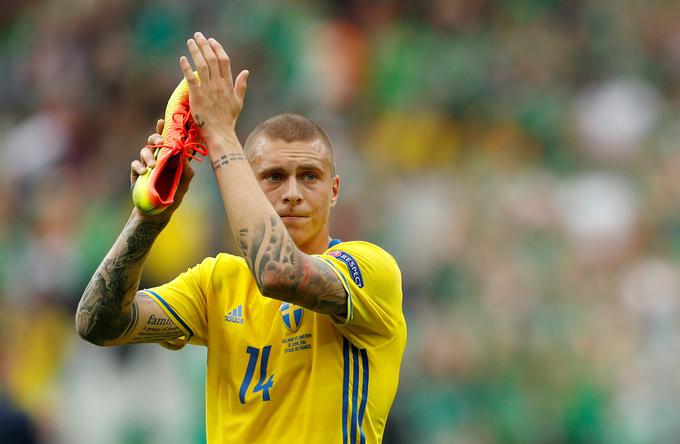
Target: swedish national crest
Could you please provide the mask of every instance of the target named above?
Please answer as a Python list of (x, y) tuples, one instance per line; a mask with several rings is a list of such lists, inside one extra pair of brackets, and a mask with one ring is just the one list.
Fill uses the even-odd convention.
[(302, 322), (304, 312), (304, 308), (296, 306), (287, 302), (283, 302), (280, 307), (280, 311), (282, 318), (283, 323), (285, 327), (289, 330), (293, 332), (297, 331), (300, 326)]

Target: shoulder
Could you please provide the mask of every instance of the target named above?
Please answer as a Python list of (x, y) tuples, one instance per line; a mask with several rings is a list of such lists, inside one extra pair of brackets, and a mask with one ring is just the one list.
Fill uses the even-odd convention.
[(236, 267), (236, 268), (245, 266), (247, 269), (247, 265), (243, 257), (226, 253), (219, 253), (214, 257), (206, 258), (205, 260), (213, 260), (213, 266), (230, 267)]
[(386, 263), (397, 268), (398, 266), (396, 259), (388, 252), (379, 246), (370, 242), (369, 241), (355, 241), (341, 242), (328, 249), (324, 254), (325, 255), (341, 258), (343, 252), (352, 256), (356, 255), (358, 259), (362, 259), (370, 262), (372, 261), (382, 263), (380, 264)]
[(242, 257), (226, 253), (220, 253), (213, 257), (206, 257), (199, 263), (187, 270), (187, 273), (191, 274), (204, 280), (209, 280), (217, 269), (219, 275), (226, 275), (230, 276), (238, 273), (246, 269), (247, 271), (247, 265)]
[(363, 287), (367, 274), (371, 280), (378, 282), (395, 281), (401, 281), (401, 273), (394, 257), (384, 249), (372, 243), (364, 241), (350, 241), (337, 244), (327, 250), (322, 257), (329, 259), (333, 259), (334, 264), (344, 263), (351, 278), (359, 287)]

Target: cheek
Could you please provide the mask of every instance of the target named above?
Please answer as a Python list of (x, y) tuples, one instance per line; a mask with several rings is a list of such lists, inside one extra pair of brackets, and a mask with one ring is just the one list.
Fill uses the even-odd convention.
[(262, 185), (261, 183), (261, 187), (264, 193), (271, 204), (274, 205), (279, 200), (280, 196), (280, 187), (277, 187), (269, 185)]
[(313, 194), (310, 194), (310, 198), (309, 203), (313, 206), (315, 214), (319, 217), (326, 218), (329, 211), (330, 210), (331, 198), (332, 197), (330, 192), (324, 188), (320, 187), (314, 190)]

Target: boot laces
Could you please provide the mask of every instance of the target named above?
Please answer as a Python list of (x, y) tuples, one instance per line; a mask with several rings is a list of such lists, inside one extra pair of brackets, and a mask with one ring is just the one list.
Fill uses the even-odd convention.
[(174, 155), (179, 153), (183, 154), (182, 159), (189, 157), (199, 162), (203, 160), (194, 154), (195, 152), (204, 156), (208, 155), (207, 147), (200, 136), (199, 129), (195, 124), (190, 112), (186, 109), (182, 109), (173, 113), (172, 118), (173, 127), (169, 133), (168, 140), (161, 144), (153, 145), (147, 143), (146, 148), (157, 149), (165, 148), (171, 151), (170, 155)]

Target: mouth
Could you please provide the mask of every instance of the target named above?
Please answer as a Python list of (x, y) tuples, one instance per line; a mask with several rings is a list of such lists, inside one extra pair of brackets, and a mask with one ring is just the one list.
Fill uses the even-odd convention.
[(280, 215), (281, 220), (285, 222), (292, 222), (299, 221), (303, 220), (307, 218), (306, 216), (292, 215)]

